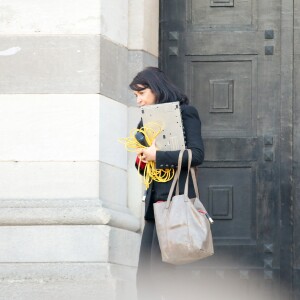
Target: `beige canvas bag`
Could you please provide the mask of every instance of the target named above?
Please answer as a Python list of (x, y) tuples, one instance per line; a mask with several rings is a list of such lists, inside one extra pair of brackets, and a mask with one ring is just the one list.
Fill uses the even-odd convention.
[[(199, 198), (199, 192), (194, 169), (191, 167), (192, 153), (190, 149), (180, 151), (177, 171), (173, 180), (167, 201), (154, 203), (154, 210), (157, 233), (163, 261), (169, 263), (177, 265), (188, 263), (210, 256), (214, 253), (212, 236), (211, 234), (210, 223), (206, 215), (206, 211)], [(179, 195), (179, 180), (182, 162), (182, 158), (184, 151), (188, 151), (188, 172), (185, 184), (183, 195)], [(195, 199), (188, 199), (188, 185), (190, 172), (191, 173), (196, 196)], [(176, 185), (176, 191), (175, 196), (172, 196)]]

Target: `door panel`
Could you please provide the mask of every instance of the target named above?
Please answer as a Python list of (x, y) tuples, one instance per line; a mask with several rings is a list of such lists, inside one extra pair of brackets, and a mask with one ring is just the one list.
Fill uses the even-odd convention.
[(300, 151), (299, 153), (300, 145), (300, 1), (294, 1), (294, 9), (295, 13), (294, 24), (295, 28), (294, 45), (294, 78), (295, 84), (294, 93), (295, 97), (294, 102), (294, 156), (295, 163), (294, 172), (295, 179), (294, 183), (295, 187), (295, 196), (293, 205), (294, 209), (293, 213), (294, 213), (294, 241), (294, 260), (293, 265), (294, 273), (294, 279), (293, 283), (295, 288), (295, 300), (300, 298), (300, 232), (300, 217), (299, 219), (300, 211), (300, 170), (299, 166), (300, 158)]
[[(216, 222), (212, 227), (216, 253), (211, 257), (187, 268), (194, 268), (196, 273), (203, 269), (217, 277), (225, 278), (233, 274), (240, 280), (247, 279), (261, 288), (268, 286), (276, 286), (279, 279), (280, 257), (279, 220), (280, 208), (280, 124), (281, 104), (280, 100), (281, 60), (280, 30), (281, 0), (258, 1), (254, 0), (161, 0), (160, 35), (161, 39), (160, 52), (160, 67), (171, 77), (174, 82), (186, 92), (192, 104), (198, 109), (202, 122), (202, 130), (206, 152), (205, 161), (199, 170), (198, 177), (202, 201)], [(275, 292), (271, 297), (278, 300), (280, 295)]]
[(256, 83), (257, 77), (257, 62), (255, 56), (251, 57), (215, 56), (211, 57), (201, 56), (193, 56), (187, 63), (187, 86), (190, 97), (195, 105), (201, 112), (203, 136), (208, 137), (219, 137), (256, 136), (256, 117), (257, 87)]
[(213, 227), (213, 232), (215, 243), (227, 245), (228, 244), (254, 244), (256, 239), (254, 229), (256, 224), (253, 221), (253, 210), (255, 198), (252, 197), (254, 193), (252, 184), (255, 173), (250, 166), (248, 167), (221, 167), (217, 168), (208, 167), (202, 168), (199, 176), (199, 180), (204, 188), (201, 193), (201, 197), (212, 218), (216, 221)]
[(256, 25), (256, 1), (254, 0), (239, 1), (235, 0), (209, 0), (205, 1), (191, 0), (187, 0), (188, 23), (199, 28), (209, 28), (213, 27), (217, 28), (220, 27), (224, 28), (224, 26), (229, 27), (237, 26), (241, 27), (250, 28)]

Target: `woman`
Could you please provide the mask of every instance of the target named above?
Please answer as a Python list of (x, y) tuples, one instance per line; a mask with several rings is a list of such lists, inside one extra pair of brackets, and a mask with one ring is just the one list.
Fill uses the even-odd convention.
[[(164, 183), (153, 181), (146, 193), (145, 208), (145, 225), (142, 237), (137, 275), (137, 288), (139, 300), (178, 299), (184, 299), (180, 292), (182, 288), (176, 290), (174, 283), (174, 267), (173, 265), (162, 262), (155, 226), (153, 204), (157, 201), (167, 200), (172, 181)], [(188, 99), (167, 77), (160, 69), (153, 67), (148, 67), (136, 75), (130, 85), (136, 97), (138, 107), (148, 105), (179, 101), (180, 105), (185, 138), (186, 147), (192, 151), (192, 166), (198, 166), (203, 162), (204, 156), (204, 149), (201, 134), (201, 122), (197, 110), (192, 106), (188, 105)], [(150, 147), (137, 150), (138, 158), (137, 156), (136, 167), (140, 164), (141, 171), (148, 161), (155, 161), (157, 169), (176, 168), (178, 161), (179, 151), (164, 151), (156, 150), (155, 141)], [(183, 193), (185, 179), (187, 175), (187, 167), (188, 159), (187, 154), (185, 151), (182, 162), (182, 169), (179, 181), (180, 193)], [(189, 197), (194, 199), (195, 195), (192, 180), (189, 180)], [(142, 120), (138, 126), (142, 127)]]

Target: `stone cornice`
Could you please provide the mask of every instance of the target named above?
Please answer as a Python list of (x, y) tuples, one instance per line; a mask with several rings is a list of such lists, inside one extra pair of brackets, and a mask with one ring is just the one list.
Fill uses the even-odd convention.
[(15, 199), (3, 200), (0, 201), (0, 224), (3, 225), (107, 225), (136, 232), (140, 229), (140, 223), (139, 219), (132, 215), (129, 209), (116, 204), (105, 202), (99, 199), (63, 199), (59, 200), (47, 199), (33, 199), (35, 200), (25, 199), (19, 200)]

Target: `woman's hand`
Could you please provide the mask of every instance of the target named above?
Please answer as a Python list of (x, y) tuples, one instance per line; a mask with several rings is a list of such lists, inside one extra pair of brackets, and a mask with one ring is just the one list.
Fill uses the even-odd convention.
[(139, 156), (142, 162), (146, 163), (150, 161), (156, 161), (156, 151), (155, 140), (154, 140), (150, 147), (144, 148), (139, 148), (137, 149), (137, 153)]

